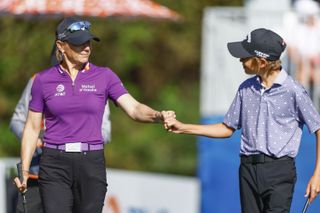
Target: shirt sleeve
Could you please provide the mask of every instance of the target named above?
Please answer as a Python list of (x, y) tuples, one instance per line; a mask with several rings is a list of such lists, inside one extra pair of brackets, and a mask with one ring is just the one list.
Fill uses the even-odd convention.
[(110, 73), (108, 77), (109, 82), (107, 87), (107, 91), (108, 97), (109, 98), (116, 104), (117, 99), (121, 96), (128, 93), (128, 92), (124, 86), (120, 79), (114, 72), (110, 71)]
[(241, 114), (242, 100), (240, 91), (239, 89), (229, 109), (224, 118), (223, 123), (229, 127), (235, 129), (240, 129), (241, 127)]
[(31, 91), (31, 98), (29, 106), (29, 109), (35, 112), (43, 112), (44, 104), (43, 89), (42, 91), (41, 79), (39, 74), (37, 74), (34, 79), (34, 80)]
[(20, 139), (22, 138), (22, 135), (23, 129), (25, 125), (28, 112), (28, 106), (30, 101), (31, 95), (31, 89), (33, 81), (33, 79), (31, 78), (25, 88), (22, 94), (16, 107), (10, 122), (10, 128), (13, 133)]
[(300, 93), (296, 93), (296, 103), (298, 120), (304, 123), (308, 128), (311, 134), (312, 133), (313, 133), (319, 129), (320, 129), (320, 116), (313, 104), (313, 103), (305, 89), (302, 90), (304, 91)]
[(108, 102), (107, 102), (105, 106), (104, 115), (103, 113), (102, 128), (102, 136), (105, 144), (109, 143), (111, 139), (111, 123), (109, 115), (110, 117), (110, 110)]

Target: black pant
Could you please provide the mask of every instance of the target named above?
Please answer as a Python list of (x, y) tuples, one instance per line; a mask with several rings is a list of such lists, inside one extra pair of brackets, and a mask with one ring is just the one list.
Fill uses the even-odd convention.
[(239, 177), (240, 191), (242, 213), (289, 213), (296, 179), (296, 171), (294, 158), (290, 160), (266, 162), (262, 163), (241, 163), (239, 170)]
[(103, 208), (106, 191), (106, 177), (104, 153), (103, 150), (74, 153), (69, 153), (54, 149), (44, 148), (40, 163), (39, 182), (40, 191), (45, 213), (55, 213), (59, 212), (68, 213), (101, 213)]
[[(26, 193), (26, 198), (27, 204), (26, 202), (27, 210), (28, 212), (33, 213), (43, 213), (43, 209), (40, 195), (38, 182), (37, 180), (29, 179), (28, 182), (28, 189)], [(21, 194), (19, 192), (18, 196), (18, 200), (16, 209), (16, 213), (24, 213), (23, 199)]]

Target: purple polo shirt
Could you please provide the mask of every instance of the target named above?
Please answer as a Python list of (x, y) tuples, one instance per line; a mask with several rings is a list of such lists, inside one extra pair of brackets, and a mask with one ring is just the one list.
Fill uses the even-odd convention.
[(58, 65), (38, 73), (35, 77), (31, 92), (32, 98), (29, 105), (29, 109), (36, 112), (40, 112), (44, 113), (46, 124), (45, 122), (46, 129), (44, 135), (44, 142), (54, 144), (63, 144), (71, 142), (85, 142), (93, 144), (103, 143), (101, 131), (103, 113), (107, 99), (111, 99), (114, 103), (122, 95), (128, 93), (118, 76), (111, 69), (96, 66), (90, 63), (86, 67), (88, 68), (78, 72), (77, 78), (73, 82), (70, 76), (64, 71)]
[(270, 156), (278, 157), (287, 156), (294, 157), (297, 155), (300, 145), (303, 125), (306, 124), (310, 132), (313, 133), (320, 128), (320, 115), (316, 110), (310, 98), (305, 89), (283, 70), (282, 70), (277, 77), (272, 87), (265, 90), (258, 76), (253, 77), (248, 79), (241, 84), (238, 90), (235, 98), (223, 121), (226, 125), (234, 129), (242, 129), (240, 150), (240, 154), (245, 155), (249, 155), (263, 153)]

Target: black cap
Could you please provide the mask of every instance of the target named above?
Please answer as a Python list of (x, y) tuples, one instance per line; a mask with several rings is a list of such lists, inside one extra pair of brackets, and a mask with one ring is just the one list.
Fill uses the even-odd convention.
[[(56, 31), (56, 38), (57, 40), (66, 41), (74, 45), (81, 45), (92, 39), (96, 41), (100, 41), (100, 39), (92, 34), (90, 33), (89, 29), (90, 23), (86, 21), (81, 20), (74, 18), (68, 17), (61, 21), (59, 25), (57, 26)], [(87, 23), (89, 24), (88, 28), (82, 28), (78, 30), (71, 32), (71, 31), (67, 29), (74, 23)]]
[(280, 59), (281, 54), (286, 49), (286, 44), (283, 39), (279, 35), (272, 31), (264, 28), (254, 30), (249, 34), (248, 34), (245, 40), (237, 42), (231, 42), (227, 44), (228, 49), (231, 55), (237, 58), (245, 58), (252, 57), (257, 56), (255, 57), (265, 58), (266, 60), (273, 61)]

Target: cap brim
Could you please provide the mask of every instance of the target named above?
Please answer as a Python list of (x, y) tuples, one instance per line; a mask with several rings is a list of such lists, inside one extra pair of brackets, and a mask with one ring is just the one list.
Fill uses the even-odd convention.
[(72, 44), (75, 45), (81, 45), (89, 41), (90, 40), (94, 40), (98, 42), (101, 40), (97, 37), (93, 35), (88, 31), (80, 31), (82, 30), (74, 32), (70, 34), (69, 34), (66, 40), (67, 42)]
[(252, 57), (253, 55), (249, 53), (249, 52), (245, 50), (241, 43), (243, 42), (231, 42), (227, 44), (228, 49), (230, 53), (233, 57), (240, 58), (245, 58)]

